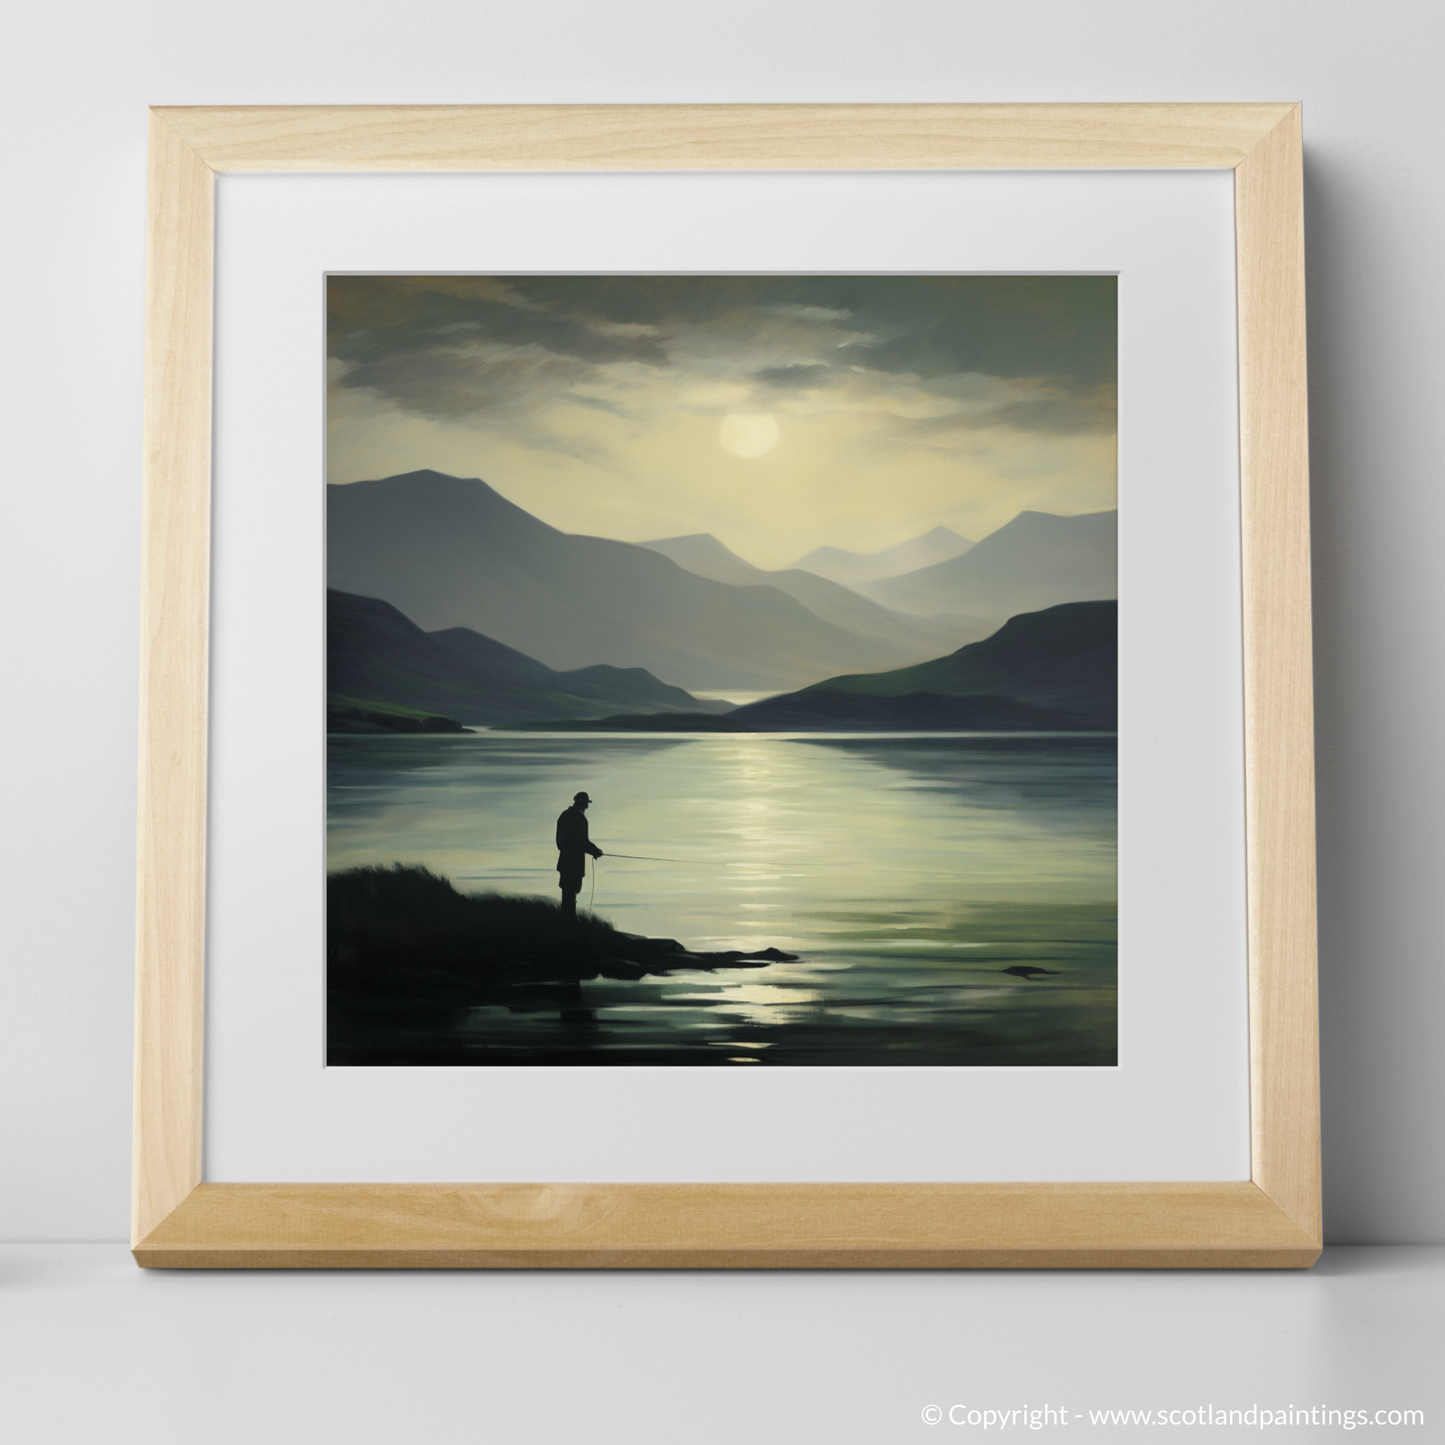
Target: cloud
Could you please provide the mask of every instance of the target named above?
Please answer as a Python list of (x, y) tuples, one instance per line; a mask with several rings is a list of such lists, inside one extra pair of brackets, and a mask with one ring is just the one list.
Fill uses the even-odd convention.
[(1055, 435), (1114, 432), (1117, 425), (1116, 389), (1112, 386), (1100, 386), (1090, 389), (1044, 394), (1001, 407), (997, 414), (997, 424), (1025, 432)]
[(851, 311), (844, 309), (831, 309), (824, 307), (793, 304), (779, 304), (764, 309), (778, 315), (792, 316), (807, 320), (825, 322), (848, 319), (852, 315)]
[(827, 380), (833, 369), (823, 364), (796, 363), (786, 366), (765, 368), (751, 374), (753, 379), (782, 389), (791, 389), (819, 384)]
[[(336, 276), (329, 284), (329, 346), (343, 391), (367, 393), (409, 415), (512, 436), (536, 447), (573, 447), (567, 415), (585, 408), (643, 428), (678, 412), (714, 416), (740, 409), (809, 415), (849, 412), (882, 419), (892, 443), (936, 447), (971, 430), (1007, 430), (1026, 435), (1079, 435), (1112, 429), (1115, 367), (1115, 283), (1113, 277), (632, 277)], [(599, 456), (610, 443), (600, 439), (590, 445)]]

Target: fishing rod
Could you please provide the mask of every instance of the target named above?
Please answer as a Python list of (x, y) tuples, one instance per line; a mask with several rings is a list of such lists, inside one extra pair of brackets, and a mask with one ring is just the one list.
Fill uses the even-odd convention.
[(613, 852), (604, 851), (603, 857), (619, 858), (634, 861), (660, 861), (672, 863), (691, 863), (699, 860), (681, 860), (640, 855), (625, 855)]
[[(734, 867), (753, 866), (778, 867), (838, 866), (832, 860), (826, 863), (800, 859), (777, 863), (768, 863), (755, 860), (721, 860), (712, 866)], [(709, 866), (706, 860), (682, 860), (641, 855), (626, 855), (610, 852), (604, 852), (603, 857), (626, 859), (634, 861), (654, 861), (701, 866)]]
[[(603, 857), (636, 861), (657, 861), (685, 866), (758, 867), (780, 868), (809, 867), (833, 867), (853, 865), (841, 865), (834, 860), (825, 862), (797, 859), (771, 863), (757, 860), (714, 860), (711, 864), (706, 860), (684, 860), (646, 855), (628, 855), (612, 852), (604, 852)], [(467, 875), (453, 874), (456, 881), (482, 881), (491, 878), (490, 874)]]
[[(656, 861), (685, 866), (755, 867), (780, 868), (858, 866), (839, 863), (835, 860), (823, 861), (798, 859), (772, 863), (755, 860), (716, 860), (710, 864), (705, 860), (684, 860), (646, 855), (628, 855), (612, 852), (604, 852), (603, 857), (633, 861)], [(465, 875), (451, 875), (458, 881), (484, 881), (492, 878), (491, 874)], [(593, 874), (595, 880), (595, 859)]]

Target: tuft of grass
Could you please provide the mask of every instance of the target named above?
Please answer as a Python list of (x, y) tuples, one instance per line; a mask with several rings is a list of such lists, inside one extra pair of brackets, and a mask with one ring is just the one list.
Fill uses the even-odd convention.
[(552, 963), (588, 957), (625, 955), (639, 942), (592, 914), (580, 913), (575, 921), (564, 918), (558, 904), (544, 899), (491, 893), (460, 893), (448, 879), (420, 865), (396, 864), (352, 868), (328, 876), (328, 944), (332, 965), (344, 971), (419, 965), (466, 973), (488, 972), (503, 964)]

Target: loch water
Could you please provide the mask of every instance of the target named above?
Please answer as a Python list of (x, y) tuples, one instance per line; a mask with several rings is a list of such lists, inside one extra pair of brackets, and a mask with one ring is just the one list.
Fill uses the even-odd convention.
[[(476, 733), (463, 735), (335, 736), (328, 741), (328, 869), (398, 863), (423, 864), (464, 890), (558, 897), (554, 821), (579, 789), (591, 794), (591, 838), (607, 854), (589, 873), (579, 903), (628, 933), (677, 939), (691, 952), (777, 948), (798, 958), (761, 967), (587, 981), (563, 994), (520, 990), (515, 1000), (447, 1013), (430, 1024), (446, 1033), (445, 1049), (428, 1056), (453, 1064), (1112, 1066), (1116, 1060), (1116, 744), (1113, 735)], [(332, 1016), (332, 1042), (355, 1023)]]

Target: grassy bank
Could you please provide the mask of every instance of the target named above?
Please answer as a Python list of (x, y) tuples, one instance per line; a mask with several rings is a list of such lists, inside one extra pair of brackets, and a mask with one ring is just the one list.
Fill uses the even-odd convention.
[(739, 952), (694, 954), (672, 939), (650, 939), (624, 933), (597, 915), (581, 912), (575, 920), (564, 917), (558, 904), (549, 900), (492, 893), (460, 893), (449, 880), (423, 867), (400, 864), (355, 868), (328, 876), (328, 951), (331, 988), (404, 987), (466, 993), (472, 986), (541, 981), (574, 981), (593, 977), (636, 978), (677, 968), (757, 967), (787, 956), (771, 950), (745, 955)]

